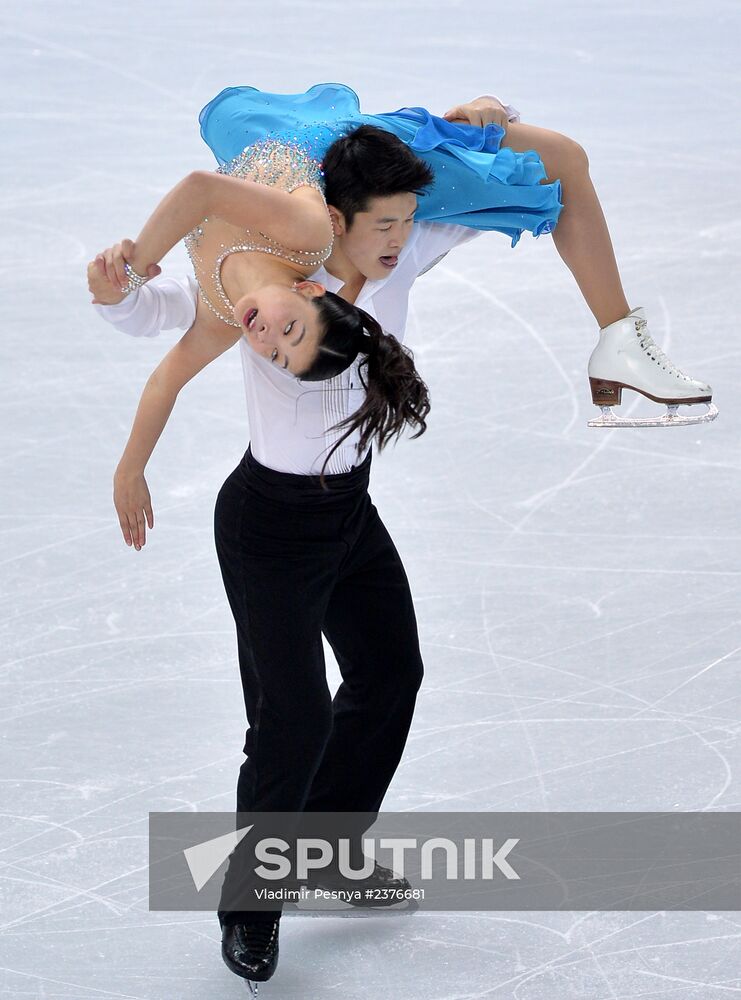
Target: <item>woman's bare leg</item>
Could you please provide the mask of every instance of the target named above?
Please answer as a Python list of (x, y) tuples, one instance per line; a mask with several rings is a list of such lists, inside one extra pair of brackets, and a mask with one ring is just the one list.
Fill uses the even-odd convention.
[(559, 254), (572, 273), (600, 329), (626, 316), (631, 309), (625, 297), (607, 224), (589, 174), (589, 165), (586, 151), (574, 140), (557, 132), (522, 123), (508, 123), (502, 144), (518, 152), (534, 150), (540, 155), (546, 170), (546, 183), (561, 179), (563, 208), (552, 235)]

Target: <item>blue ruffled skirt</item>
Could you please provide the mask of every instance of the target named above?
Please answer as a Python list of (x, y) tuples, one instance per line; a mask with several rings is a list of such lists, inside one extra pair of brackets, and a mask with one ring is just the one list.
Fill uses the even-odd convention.
[(205, 106), (199, 115), (201, 134), (221, 165), (229, 162), (248, 146), (270, 137), (300, 143), (320, 163), (330, 144), (363, 124), (373, 125), (395, 134), (435, 171), (435, 184), (419, 198), (416, 218), (468, 226), (476, 229), (502, 232), (510, 237), (513, 248), (525, 230), (537, 237), (554, 229), (561, 210), (561, 180), (540, 184), (547, 174), (537, 151), (516, 152), (500, 145), (506, 131), (494, 123), (483, 128), (453, 124), (418, 107), (402, 108), (395, 112), (375, 115), (361, 114), (358, 95), (342, 84), (319, 84), (298, 95), (269, 94), (252, 87), (227, 87)]

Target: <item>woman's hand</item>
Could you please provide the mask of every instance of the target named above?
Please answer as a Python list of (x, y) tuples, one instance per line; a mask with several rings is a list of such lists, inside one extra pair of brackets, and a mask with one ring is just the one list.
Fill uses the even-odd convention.
[(495, 97), (483, 96), (476, 100), (456, 106), (445, 113), (442, 117), (446, 120), (453, 122), (460, 122), (483, 128), (486, 124), (497, 124), (506, 129), (508, 122), (508, 114), (503, 105)]
[(150, 495), (144, 475), (140, 472), (131, 472), (119, 466), (114, 476), (114, 502), (124, 539), (127, 545), (133, 545), (138, 552), (145, 545), (146, 525), (153, 530), (154, 520)]
[[(93, 304), (111, 305), (119, 303), (125, 296), (121, 289), (127, 285), (128, 279), (123, 266), (131, 260), (135, 252), (135, 244), (129, 239), (125, 239), (98, 254), (94, 260), (88, 264), (87, 275), (89, 291), (93, 294)], [(146, 278), (154, 278), (162, 272), (158, 264), (150, 264), (146, 270)]]

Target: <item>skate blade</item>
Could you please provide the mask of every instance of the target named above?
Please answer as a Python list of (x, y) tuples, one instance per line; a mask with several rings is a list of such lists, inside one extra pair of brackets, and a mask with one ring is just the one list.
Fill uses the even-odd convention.
[(713, 421), (718, 416), (718, 410), (714, 403), (708, 403), (706, 413), (696, 415), (678, 414), (678, 404), (669, 406), (666, 413), (660, 416), (652, 417), (638, 417), (634, 418), (617, 416), (612, 412), (613, 408), (607, 406), (601, 407), (601, 416), (588, 421), (587, 427), (604, 427), (608, 428), (627, 427), (666, 427), (694, 425)]
[(258, 997), (258, 983), (248, 979), (245, 980), (250, 997)]

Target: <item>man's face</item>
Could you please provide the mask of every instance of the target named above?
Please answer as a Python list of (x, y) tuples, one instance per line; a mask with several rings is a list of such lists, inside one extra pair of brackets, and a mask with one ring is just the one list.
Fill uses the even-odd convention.
[(335, 216), (340, 231), (337, 238), (342, 250), (359, 272), (369, 279), (374, 280), (386, 277), (394, 270), (401, 250), (410, 236), (417, 206), (417, 196), (413, 193), (402, 193), (389, 196), (370, 199), (367, 210), (356, 214), (348, 230), (341, 212)]

